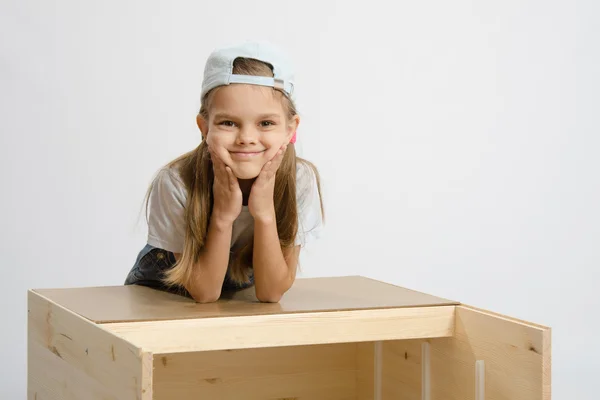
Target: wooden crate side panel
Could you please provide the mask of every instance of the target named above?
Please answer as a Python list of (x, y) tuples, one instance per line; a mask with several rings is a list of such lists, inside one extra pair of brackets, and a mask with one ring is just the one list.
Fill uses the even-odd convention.
[(356, 382), (357, 400), (374, 400), (375, 376), (375, 342), (362, 342), (356, 344), (356, 363), (357, 371)]
[(483, 360), (485, 368), (484, 380), (485, 400), (550, 400), (550, 366), (551, 354), (550, 329), (542, 326), (531, 324), (466, 306), (458, 306), (456, 312), (455, 337), (430, 339), (431, 346), (431, 400), (475, 400), (476, 370), (476, 360)]
[(403, 400), (421, 400), (422, 355), (422, 340), (398, 340), (383, 342), (382, 355), (382, 400), (394, 399)]
[(89, 321), (55, 304), (30, 290), (28, 297), (28, 400), (107, 400), (111, 399), (128, 400), (152, 400), (151, 381), (151, 355), (141, 353), (139, 349)]
[[(381, 377), (377, 378), (377, 342), (357, 343), (357, 400), (363, 400), (421, 400), (422, 356), (422, 348), (423, 340), (414, 339), (412, 340), (395, 340), (381, 342), (381, 349), (379, 373)], [(380, 381), (380, 399), (376, 397), (375, 387)]]
[(154, 355), (154, 400), (196, 400), (202, 398), (214, 400), (239, 399), (250, 400), (356, 400), (356, 343), (231, 350)]

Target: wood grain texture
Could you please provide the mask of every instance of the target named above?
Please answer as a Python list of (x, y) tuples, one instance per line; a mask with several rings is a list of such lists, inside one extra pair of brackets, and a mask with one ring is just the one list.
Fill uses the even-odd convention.
[(374, 400), (374, 386), (375, 366), (374, 362), (375, 354), (375, 342), (362, 342), (357, 344), (356, 354), (357, 376), (357, 400)]
[[(422, 360), (421, 347), (424, 341), (419, 339), (393, 340), (382, 342), (381, 375), (381, 400), (389, 400), (393, 399), (404, 400), (421, 400), (421, 380), (422, 374), (421, 370)], [(374, 400), (375, 387), (374, 370), (375, 342), (357, 344), (357, 400)]]
[(304, 399), (309, 400), (356, 400), (356, 344), (345, 344), (302, 346), (275, 348), (166, 354), (154, 358), (154, 388), (155, 400), (194, 400), (198, 399), (225, 400), (231, 399), (264, 400)]
[(364, 310), (295, 314), (266, 315), (143, 322), (121, 323), (114, 323), (103, 325), (105, 329), (145, 350), (154, 354), (266, 347), (273, 347), (400, 339), (445, 337), (453, 335), (454, 315), (454, 306)]
[(551, 400), (551, 333), (550, 328), (526, 322), (466, 306), (458, 306), (456, 312), (455, 337), (434, 339), (430, 340), (431, 350), (432, 400), (475, 400), (475, 364), (477, 360), (485, 360), (485, 400)]
[(188, 298), (140, 286), (122, 286), (52, 289), (38, 289), (34, 291), (79, 315), (98, 323), (169, 320), (254, 315), (263, 315), (375, 309), (407, 307), (420, 307), (450, 305), (456, 305), (456, 302), (360, 276), (346, 276), (342, 277), (299, 278), (279, 303), (259, 303), (252, 288), (247, 289), (213, 303), (199, 304)]
[(391, 399), (412, 400), (421, 400), (421, 377), (422, 379), (421, 364), (422, 360), (421, 353), (422, 340), (417, 339), (413, 340), (399, 340), (384, 342), (383, 347), (383, 377), (382, 384), (383, 400)]
[(138, 348), (112, 335), (100, 327), (30, 291), (28, 297), (28, 400), (152, 400), (151, 379), (151, 370), (148, 365), (151, 355), (142, 353)]

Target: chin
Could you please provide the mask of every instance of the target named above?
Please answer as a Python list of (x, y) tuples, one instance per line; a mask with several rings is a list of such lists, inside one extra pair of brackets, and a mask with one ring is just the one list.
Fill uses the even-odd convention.
[(233, 174), (238, 178), (236, 179), (252, 179), (256, 178), (259, 174), (261, 170), (260, 168), (252, 168), (248, 166), (243, 166), (245, 167), (236, 167), (232, 169)]

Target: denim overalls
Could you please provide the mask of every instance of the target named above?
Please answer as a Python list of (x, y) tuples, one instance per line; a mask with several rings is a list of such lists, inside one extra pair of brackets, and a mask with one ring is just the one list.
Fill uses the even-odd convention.
[[(146, 244), (143, 249), (139, 252), (134, 265), (129, 272), (125, 280), (124, 285), (130, 285), (135, 284), (149, 287), (160, 290), (166, 291), (188, 297), (192, 297), (184, 287), (169, 287), (162, 282), (164, 272), (173, 267), (176, 261), (174, 253)], [(233, 282), (230, 278), (229, 273), (227, 273), (224, 280), (222, 288), (222, 292), (230, 292), (240, 290), (249, 287), (253, 285), (253, 276), (251, 275), (249, 284), (239, 285)]]

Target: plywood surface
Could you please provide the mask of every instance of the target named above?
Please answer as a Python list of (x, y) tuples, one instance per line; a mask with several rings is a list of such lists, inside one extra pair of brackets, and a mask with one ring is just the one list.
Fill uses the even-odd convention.
[(475, 393), (475, 365), (478, 360), (484, 361), (485, 369), (485, 399), (498, 400), (551, 400), (551, 332), (550, 328), (467, 306), (462, 304), (456, 308), (456, 319), (455, 334), (451, 337), (431, 339), (431, 400), (477, 400)]
[(152, 371), (152, 356), (90, 322), (30, 291), (28, 291), (28, 371), (27, 382), (29, 400), (119, 399), (131, 399), (148, 400), (152, 399), (151, 375)]
[(260, 400), (270, 399), (275, 400), (299, 399), (316, 400), (356, 400), (356, 343), (345, 343), (330, 345), (296, 346), (272, 348), (180, 353), (156, 356), (154, 360), (154, 395), (156, 400), (195, 400), (200, 399), (223, 400), (231, 399)]
[(36, 292), (74, 312), (97, 323), (171, 320), (252, 315), (282, 314), (314, 312), (436, 306), (457, 305), (457, 302), (445, 299), (360, 276), (347, 276), (343, 277), (304, 278), (297, 279), (293, 287), (287, 292), (279, 303), (261, 303), (257, 301), (252, 288), (237, 293), (234, 297), (207, 304), (199, 304), (188, 298), (139, 286), (119, 286), (53, 289), (37, 289)]

